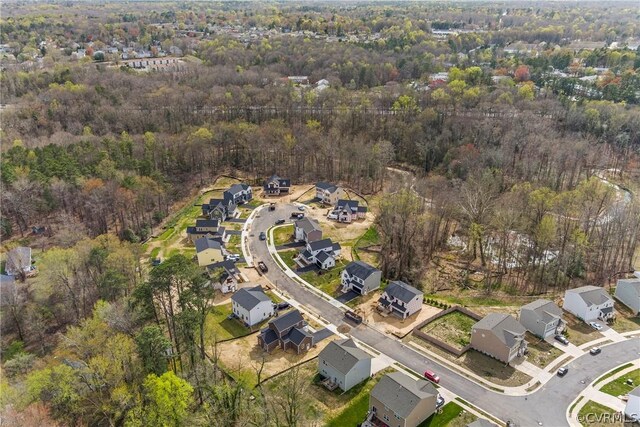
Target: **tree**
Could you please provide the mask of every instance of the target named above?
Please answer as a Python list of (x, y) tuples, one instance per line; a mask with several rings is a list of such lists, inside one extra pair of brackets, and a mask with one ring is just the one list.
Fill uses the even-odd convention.
[(273, 392), (268, 401), (273, 420), (278, 427), (282, 426), (291, 427), (306, 426), (311, 425), (315, 414), (311, 404), (308, 390), (309, 382), (298, 365), (283, 374), (278, 387)]
[(135, 339), (138, 353), (142, 361), (145, 373), (152, 373), (158, 375), (162, 375), (168, 369), (168, 353), (171, 349), (171, 342), (165, 336), (159, 326), (154, 325), (144, 327), (136, 336)]
[(530, 76), (529, 67), (525, 65), (522, 65), (518, 66), (514, 73), (514, 78), (516, 82), (524, 82), (529, 80)]

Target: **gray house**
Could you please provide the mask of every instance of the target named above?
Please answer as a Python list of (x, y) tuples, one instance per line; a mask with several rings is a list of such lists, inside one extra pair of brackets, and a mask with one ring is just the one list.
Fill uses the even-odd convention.
[(306, 217), (302, 219), (295, 221), (294, 226), (294, 239), (297, 241), (302, 241), (308, 243), (322, 239), (322, 230), (320, 226), (317, 221), (311, 218)]
[(514, 318), (508, 314), (491, 313), (473, 325), (471, 337), (471, 347), (474, 349), (490, 356), (507, 364), (517, 357), (523, 356), (527, 348), (527, 343), (525, 340), (526, 329)]
[(263, 188), (264, 193), (269, 196), (273, 195), (278, 196), (284, 193), (289, 193), (291, 185), (291, 180), (282, 178), (274, 174), (269, 178), (265, 182)]
[(361, 261), (353, 261), (346, 266), (341, 275), (342, 292), (347, 292), (352, 290), (362, 295), (364, 295), (373, 290), (379, 288), (381, 279), (381, 271), (370, 265)]
[(384, 312), (393, 314), (403, 319), (405, 319), (422, 309), (423, 297), (423, 292), (401, 281), (392, 281), (386, 288), (378, 302), (378, 309)]
[(388, 426), (409, 427), (416, 427), (436, 412), (439, 394), (433, 384), (425, 380), (416, 380), (401, 372), (393, 372), (382, 377), (370, 392), (369, 418), (374, 418)]
[(357, 347), (352, 338), (338, 341), (332, 341), (319, 353), (318, 360), (318, 371), (321, 376), (344, 391), (348, 390), (371, 376), (371, 361), (372, 357), (367, 353)]
[(614, 297), (626, 306), (637, 316), (640, 312), (640, 278), (635, 278), (631, 279), (618, 279)]
[(520, 310), (519, 322), (529, 331), (535, 335), (543, 339), (561, 333), (565, 326), (565, 323), (562, 318), (562, 310), (554, 302), (544, 299), (540, 299), (523, 306)]
[(230, 186), (228, 190), (223, 193), (224, 198), (226, 199), (230, 198), (234, 204), (239, 205), (248, 202), (252, 199), (252, 189), (248, 184), (242, 183), (240, 184), (234, 184)]

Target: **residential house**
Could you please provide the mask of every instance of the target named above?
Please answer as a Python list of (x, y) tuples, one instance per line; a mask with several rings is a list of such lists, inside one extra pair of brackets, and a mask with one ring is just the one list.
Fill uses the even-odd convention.
[(29, 275), (33, 273), (34, 269), (32, 262), (31, 247), (16, 247), (8, 252), (6, 258), (5, 270), (6, 274), (12, 276)]
[(239, 319), (249, 327), (251, 327), (269, 318), (274, 315), (274, 305), (272, 301), (264, 292), (261, 286), (257, 286), (250, 288), (243, 288), (234, 293), (231, 298), (232, 302), (232, 311)]
[(439, 393), (431, 382), (420, 379), (415, 379), (401, 372), (393, 372), (383, 376), (370, 392), (369, 411), (369, 416), (380, 421), (374, 425), (381, 423), (388, 426), (409, 427), (417, 427), (428, 418), (435, 413), (437, 409)]
[(565, 323), (562, 318), (562, 310), (554, 302), (544, 299), (539, 299), (521, 307), (520, 311), (519, 320), (520, 324), (533, 334), (543, 339), (561, 333), (565, 327)]
[(233, 197), (225, 191), (223, 199), (210, 199), (209, 203), (203, 204), (202, 207), (202, 211), (203, 215), (211, 219), (217, 219), (220, 221), (224, 221), (234, 216), (237, 206), (233, 201)]
[(333, 211), (329, 212), (328, 218), (337, 220), (338, 222), (351, 223), (353, 220), (366, 218), (367, 207), (363, 206), (359, 206), (359, 202), (356, 200), (351, 200), (339, 199)]
[(230, 186), (223, 194), (224, 199), (230, 198), (232, 202), (236, 205), (244, 204), (252, 199), (252, 188), (248, 185), (244, 183), (239, 184), (234, 184)]
[(640, 312), (640, 278), (634, 278), (630, 279), (618, 279), (615, 292), (615, 296), (619, 301), (632, 310), (632, 312), (637, 316)]
[(328, 269), (335, 266), (335, 261), (341, 252), (341, 247), (339, 243), (332, 242), (328, 237), (327, 239), (317, 240), (308, 242), (304, 251), (300, 253), (299, 260), (306, 265), (315, 264), (321, 269)]
[(341, 276), (342, 292), (354, 291), (362, 295), (365, 295), (371, 291), (379, 288), (381, 280), (381, 271), (378, 269), (368, 264), (358, 260), (348, 264), (342, 272)]
[(289, 193), (291, 185), (291, 180), (282, 178), (274, 174), (270, 178), (265, 181), (263, 188), (265, 195), (272, 196), (278, 196), (284, 193)]
[(258, 343), (263, 350), (269, 353), (278, 347), (285, 351), (290, 348), (295, 350), (299, 354), (307, 351), (314, 345), (313, 335), (305, 330), (305, 323), (299, 310), (292, 310), (275, 318), (269, 322), (268, 327), (260, 331), (258, 338)]
[(318, 373), (324, 378), (344, 391), (346, 391), (363, 381), (371, 377), (371, 366), (372, 356), (356, 346), (355, 342), (351, 339), (332, 341), (318, 354)]
[(385, 289), (378, 302), (378, 308), (384, 312), (391, 313), (403, 319), (405, 319), (421, 310), (424, 297), (423, 292), (401, 281), (392, 281)]
[(640, 385), (632, 390), (628, 394), (628, 399), (624, 411), (625, 418), (633, 422), (640, 422)]
[(507, 314), (495, 313), (491, 313), (473, 325), (471, 337), (471, 347), (476, 350), (507, 364), (517, 357), (523, 356), (527, 348), (527, 343), (525, 340), (526, 329), (513, 317)]
[(222, 242), (226, 236), (225, 228), (220, 226), (218, 219), (197, 219), (195, 225), (187, 227), (186, 231), (188, 236), (192, 242), (201, 237), (210, 237), (219, 241)]
[(308, 76), (288, 76), (287, 78), (289, 82), (299, 85), (305, 85), (303, 86), (309, 85), (309, 80)]
[(223, 261), (224, 258), (221, 243), (214, 239), (206, 237), (203, 237), (196, 239), (195, 244), (196, 250), (196, 254), (199, 266), (203, 267), (219, 262)]
[(601, 287), (590, 285), (568, 290), (565, 292), (563, 308), (576, 316), (586, 322), (590, 322), (599, 319), (605, 321), (613, 318), (614, 314), (613, 306), (614, 302), (610, 295)]
[(344, 191), (341, 187), (325, 182), (317, 182), (316, 185), (316, 198), (323, 204), (336, 205), (339, 199), (344, 196)]
[(323, 239), (322, 238), (322, 230), (320, 226), (316, 220), (311, 218), (305, 217), (304, 219), (298, 220), (294, 222), (294, 239), (297, 241), (302, 241), (306, 243)]
[(219, 290), (224, 294), (236, 291), (238, 282), (240, 278), (240, 272), (233, 261), (229, 260), (218, 262), (206, 266), (207, 271), (212, 279), (214, 279), (213, 285), (215, 290)]

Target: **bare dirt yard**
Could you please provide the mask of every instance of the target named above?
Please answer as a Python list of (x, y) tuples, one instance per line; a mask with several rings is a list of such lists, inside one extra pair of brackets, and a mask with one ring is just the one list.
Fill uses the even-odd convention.
[(456, 348), (461, 349), (470, 343), (472, 326), (476, 323), (475, 319), (459, 311), (454, 311), (429, 323), (422, 328), (421, 331), (438, 339)]

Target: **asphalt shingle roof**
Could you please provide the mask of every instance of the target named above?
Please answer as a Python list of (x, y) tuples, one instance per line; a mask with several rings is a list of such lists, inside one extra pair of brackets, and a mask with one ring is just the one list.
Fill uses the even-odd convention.
[(521, 310), (529, 310), (534, 312), (538, 318), (545, 323), (548, 323), (562, 317), (562, 311), (556, 304), (549, 300), (543, 299), (539, 299), (521, 307)]
[(480, 329), (492, 331), (492, 332), (502, 343), (511, 348), (517, 342), (515, 337), (525, 334), (526, 330), (516, 319), (509, 315), (500, 313), (490, 313), (475, 324), (474, 323), (473, 329)]
[(204, 227), (217, 228), (219, 225), (219, 221), (215, 219), (210, 219), (212, 220), (206, 219), (197, 219), (196, 222), (196, 227)]
[(195, 240), (194, 244), (198, 253), (203, 251), (207, 249), (214, 249), (221, 250), (221, 246), (220, 242), (210, 238), (206, 237), (202, 237)]
[(293, 328), (289, 333), (287, 337), (287, 339), (294, 343), (295, 345), (299, 346), (305, 338), (310, 337), (312, 340), (312, 344), (313, 342), (313, 335), (302, 329), (298, 328)]
[(415, 296), (424, 294), (423, 292), (401, 281), (391, 281), (385, 290), (386, 294), (402, 301), (406, 303), (410, 302)]
[(323, 263), (328, 259), (330, 258), (330, 255), (323, 251), (322, 251), (316, 255), (316, 259), (321, 263)]
[(587, 306), (596, 305), (600, 305), (605, 303), (611, 300), (611, 298), (607, 292), (601, 287), (593, 286), (589, 285), (565, 291), (569, 294), (569, 292), (578, 294), (585, 302)]
[(313, 219), (307, 217), (300, 220), (295, 221), (295, 224), (294, 222), (296, 228), (300, 228), (307, 234), (313, 231), (317, 230), (321, 231), (321, 228), (317, 221)]
[(283, 331), (297, 324), (303, 320), (301, 313), (297, 310), (293, 310), (286, 313), (287, 314), (280, 315), (275, 319), (270, 322), (277, 330), (279, 332)]
[(346, 375), (359, 361), (373, 358), (372, 356), (357, 347), (355, 343), (352, 339), (345, 339), (347, 340), (332, 341), (320, 352), (319, 359), (324, 361), (339, 372)]
[(354, 277), (358, 277), (364, 280), (374, 273), (380, 270), (368, 264), (358, 260), (359, 261), (354, 261), (348, 264), (345, 269), (350, 276)]
[(372, 390), (371, 395), (402, 418), (407, 418), (423, 399), (439, 395), (437, 391), (431, 383), (425, 380), (415, 380), (402, 372), (393, 372), (382, 377)]
[(232, 301), (245, 309), (249, 311), (255, 307), (262, 302), (271, 301), (269, 297), (264, 293), (261, 286), (257, 286), (252, 288), (243, 288), (234, 293), (232, 297), (231, 296)]
[(325, 249), (333, 247), (333, 243), (330, 238), (326, 238), (324, 239), (311, 242), (308, 243), (310, 249), (313, 251)]
[(627, 287), (634, 290), (637, 295), (640, 295), (640, 279), (634, 278), (630, 279), (620, 279), (616, 282), (618, 287), (622, 286), (626, 288)]

